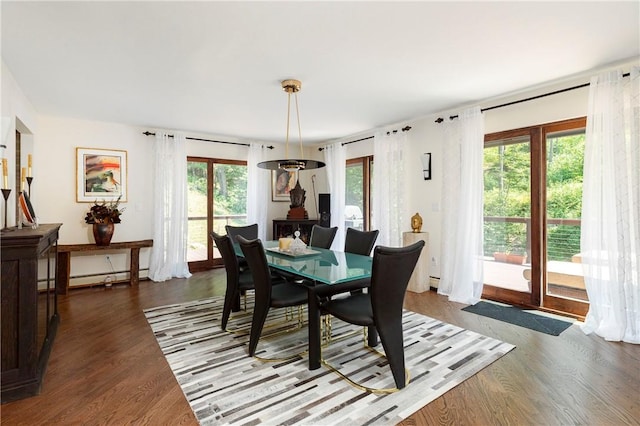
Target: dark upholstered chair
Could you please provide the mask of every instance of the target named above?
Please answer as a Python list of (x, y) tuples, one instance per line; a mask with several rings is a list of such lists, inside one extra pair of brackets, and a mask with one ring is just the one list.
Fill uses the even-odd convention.
[[(347, 252), (366, 256), (370, 256), (372, 250), (379, 234), (379, 230), (367, 231), (362, 231), (352, 228), (347, 228), (345, 239), (345, 246), (344, 251)], [(369, 278), (361, 280), (363, 283), (363, 288), (368, 286)], [(351, 294), (362, 292), (362, 290), (352, 290)]]
[(409, 280), (424, 246), (424, 241), (419, 241), (409, 246), (397, 248), (377, 246), (374, 251), (371, 281), (369, 292), (353, 294), (345, 298), (324, 301), (321, 305), (322, 312), (330, 314), (344, 321), (361, 326), (375, 326), (386, 354), (397, 388), (400, 389), (406, 386), (406, 382), (402, 322), (404, 297)]
[[(231, 239), (233, 244), (237, 242), (236, 236), (240, 235), (249, 240), (258, 239), (258, 224), (251, 224), (253, 225), (239, 226), (226, 225), (225, 230), (227, 234)], [(248, 267), (246, 261), (243, 259), (239, 259), (239, 263), (241, 272), (247, 271)]]
[(330, 248), (337, 233), (338, 227), (327, 228), (319, 225), (313, 225), (308, 245), (311, 247), (317, 247), (326, 249)]
[(211, 231), (211, 236), (222, 257), (226, 272), (227, 284), (221, 326), (222, 330), (226, 330), (229, 317), (232, 310), (236, 311), (240, 310), (239, 302), (241, 294), (243, 294), (248, 290), (254, 289), (253, 279), (249, 270), (241, 272), (239, 265), (239, 260), (235, 253), (231, 239), (227, 234), (223, 236)]
[(227, 234), (231, 238), (233, 243), (237, 242), (236, 238), (239, 234), (246, 239), (251, 240), (258, 238), (258, 224), (251, 224), (253, 225), (241, 226), (236, 226), (226, 225), (225, 230)]
[(379, 233), (379, 230), (367, 231), (362, 231), (352, 228), (347, 228), (345, 239), (345, 246), (344, 251), (351, 253), (369, 256), (374, 246)]
[(258, 342), (260, 338), (265, 321), (270, 308), (281, 308), (306, 305), (308, 300), (307, 291), (305, 287), (285, 282), (274, 286), (262, 243), (259, 239), (251, 240), (238, 236), (237, 238), (252, 275), (255, 289), (255, 302), (250, 336), (249, 355), (254, 357)]

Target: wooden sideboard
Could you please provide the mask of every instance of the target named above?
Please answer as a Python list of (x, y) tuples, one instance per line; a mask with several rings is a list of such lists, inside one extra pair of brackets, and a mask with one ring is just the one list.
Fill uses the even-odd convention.
[(36, 395), (40, 392), (47, 363), (59, 322), (57, 307), (57, 295), (55, 289), (56, 247), (61, 224), (44, 224), (35, 229), (29, 227), (4, 229), (0, 235), (1, 275), (0, 285), (1, 299), (1, 403)]
[(296, 230), (300, 230), (300, 237), (304, 242), (308, 244), (313, 225), (320, 222), (316, 219), (273, 219), (273, 239), (276, 240), (283, 237), (292, 236)]

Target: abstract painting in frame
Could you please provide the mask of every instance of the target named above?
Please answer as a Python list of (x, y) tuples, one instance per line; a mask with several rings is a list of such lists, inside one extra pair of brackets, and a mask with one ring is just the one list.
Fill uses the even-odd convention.
[(279, 169), (272, 171), (272, 201), (290, 201), (290, 190), (295, 187), (297, 180), (297, 172), (289, 172), (285, 170)]
[(123, 150), (111, 150), (87, 148), (76, 148), (77, 160), (77, 168), (76, 172), (77, 178), (77, 202), (114, 201), (120, 198), (121, 202), (127, 202), (127, 152)]

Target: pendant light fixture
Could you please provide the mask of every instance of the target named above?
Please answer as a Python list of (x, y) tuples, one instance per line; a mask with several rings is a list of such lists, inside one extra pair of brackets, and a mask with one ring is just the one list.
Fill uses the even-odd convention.
[[(276, 170), (281, 169), (290, 172), (294, 172), (302, 170), (321, 168), (325, 166), (325, 163), (319, 161), (302, 159), (303, 155), (303, 151), (300, 122), (297, 92), (301, 91), (301, 81), (293, 79), (288, 79), (281, 82), (282, 88), (287, 94), (287, 122), (285, 146), (285, 159), (266, 161), (258, 163), (258, 167), (265, 169)], [(291, 97), (292, 93), (294, 95), (298, 128), (300, 155), (299, 159), (289, 157), (289, 135), (290, 127)]]

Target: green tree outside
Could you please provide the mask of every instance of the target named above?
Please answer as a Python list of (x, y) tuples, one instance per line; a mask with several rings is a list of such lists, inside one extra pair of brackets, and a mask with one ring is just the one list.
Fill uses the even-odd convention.
[[(512, 143), (484, 149), (484, 216), (523, 218), (530, 218), (530, 154), (529, 143)], [(582, 204), (582, 184), (585, 134), (584, 133), (560, 136), (547, 139), (547, 219), (580, 219)], [(522, 254), (526, 251), (526, 225), (522, 223), (488, 222), (485, 225), (485, 256), (491, 256), (494, 251), (510, 252)], [(580, 226), (550, 225), (547, 230), (549, 260), (569, 260), (572, 255), (580, 252)]]

